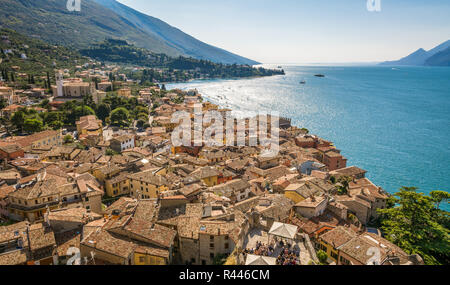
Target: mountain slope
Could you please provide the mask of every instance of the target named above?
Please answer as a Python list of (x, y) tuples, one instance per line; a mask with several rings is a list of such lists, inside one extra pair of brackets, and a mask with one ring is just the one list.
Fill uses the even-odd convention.
[(447, 48), (446, 50), (436, 53), (436, 54), (426, 60), (425, 65), (430, 66), (450, 66), (450, 48)]
[(1, 68), (10, 71), (14, 70), (13, 66), (21, 68), (17, 69), (22, 73), (39, 74), (41, 75), (47, 71), (53, 73), (54, 68), (65, 69), (69, 69), (77, 65), (81, 65), (87, 62), (87, 58), (83, 57), (76, 51), (71, 50), (62, 46), (54, 46), (41, 41), (24, 36), (14, 31), (6, 29), (0, 29), (0, 58)]
[[(17, 31), (22, 34), (34, 37), (53, 44), (63, 45), (79, 49), (88, 48), (91, 44), (102, 41), (106, 38), (120, 38), (140, 47), (148, 49), (156, 53), (163, 53), (173, 57), (180, 56), (193, 56), (210, 59), (213, 53), (202, 54), (200, 49), (198, 53), (183, 51), (182, 46), (185, 41), (180, 41), (175, 44), (165, 39), (156, 32), (151, 33), (148, 28), (143, 30), (144, 24), (133, 23), (133, 18), (129, 20), (92, 0), (81, 0), (81, 12), (69, 12), (66, 7), (67, 0), (0, 0), (0, 27), (9, 28)], [(230, 54), (224, 51), (210, 60), (231, 63)], [(240, 64), (253, 62), (235, 55), (235, 62)], [(164, 28), (164, 24), (170, 26), (161, 21), (158, 25)], [(161, 33), (166, 32), (162, 29)]]
[(171, 26), (164, 22), (156, 18), (146, 15), (135, 10), (114, 0), (93, 0), (96, 2), (112, 10), (116, 13), (129, 21), (141, 29), (158, 38), (168, 45), (174, 48), (184, 55), (199, 59), (203, 59), (230, 64), (236, 63), (253, 65), (258, 63), (216, 47), (212, 46), (200, 41), (176, 28)]
[(421, 48), (413, 53), (397, 61), (388, 61), (381, 64), (385, 65), (423, 65), (425, 61), (429, 58), (428, 52)]
[(172, 56), (177, 56), (181, 54), (175, 49), (167, 45), (158, 39), (149, 35), (112, 11), (90, 0), (85, 0), (81, 1), (81, 12), (69, 12), (66, 7), (66, 1), (62, 0), (0, 0), (0, 25), (17, 31), (22, 34), (38, 38), (50, 43), (68, 46), (76, 48), (86, 48), (91, 44), (102, 40), (106, 38), (119, 37), (139, 45), (144, 46), (157, 52), (163, 52)]
[(418, 66), (425, 65), (428, 59), (432, 57), (438, 53), (450, 47), (450, 40), (447, 41), (428, 51), (426, 51), (422, 48), (407, 56), (399, 60), (395, 61), (387, 61), (380, 64), (382, 65), (405, 65)]

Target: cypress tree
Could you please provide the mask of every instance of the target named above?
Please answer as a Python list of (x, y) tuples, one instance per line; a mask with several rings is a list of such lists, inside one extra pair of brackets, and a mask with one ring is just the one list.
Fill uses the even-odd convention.
[(47, 70), (46, 74), (47, 76), (48, 87), (50, 90), (51, 84), (51, 82), (49, 73)]

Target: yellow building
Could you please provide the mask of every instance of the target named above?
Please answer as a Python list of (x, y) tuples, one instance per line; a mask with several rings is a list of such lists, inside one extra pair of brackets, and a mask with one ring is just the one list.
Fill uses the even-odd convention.
[(55, 146), (62, 146), (62, 137), (61, 130), (55, 130), (57, 131), (50, 130), (46, 130), (48, 131), (43, 131), (35, 134), (23, 137), (15, 137), (14, 142), (22, 148), (25, 152), (30, 151), (34, 149), (49, 149)]
[(136, 197), (140, 195), (142, 199), (158, 198), (161, 193), (169, 190), (169, 183), (165, 177), (158, 175), (152, 169), (147, 171), (141, 172), (129, 175), (128, 177), (130, 186), (131, 196)]
[(358, 235), (353, 231), (349, 229), (342, 227), (338, 227), (331, 230), (321, 235), (318, 239), (318, 248), (323, 251), (327, 253), (329, 259), (333, 261), (337, 264), (339, 264), (339, 259), (340, 253), (338, 248), (354, 238)]
[(99, 181), (104, 184), (106, 181), (112, 178), (117, 175), (121, 170), (117, 165), (113, 164), (109, 165), (107, 165), (97, 168), (92, 171), (92, 175)]
[(191, 173), (191, 176), (199, 179), (205, 184), (209, 187), (212, 187), (218, 185), (218, 177), (220, 173), (219, 172), (216, 168), (208, 166), (199, 169)]
[(169, 257), (168, 251), (166, 250), (141, 246), (137, 248), (136, 249), (134, 253), (134, 264), (137, 265), (168, 265)]
[(130, 184), (128, 176), (129, 173), (120, 173), (120, 174), (110, 179), (105, 180), (105, 190), (108, 197), (115, 197), (124, 195), (128, 195), (130, 192)]
[(320, 196), (324, 193), (324, 189), (323, 189), (314, 183), (310, 182), (311, 181), (307, 181), (302, 183), (296, 184), (292, 184), (286, 187), (284, 191), (285, 191), (285, 196), (290, 199), (296, 204), (312, 196)]
[(284, 195), (291, 200), (296, 204), (306, 199), (302, 196), (298, 190), (304, 185), (302, 184), (292, 184), (287, 187), (286, 187), (284, 191), (285, 191)]

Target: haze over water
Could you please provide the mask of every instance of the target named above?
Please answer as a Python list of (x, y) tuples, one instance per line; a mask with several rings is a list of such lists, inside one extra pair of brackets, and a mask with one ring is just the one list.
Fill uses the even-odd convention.
[[(421, 192), (428, 193), (433, 190), (449, 190), (450, 176), (450, 67), (381, 67), (375, 66), (355, 67), (341, 66), (337, 67), (317, 66), (283, 66), (286, 72), (285, 76), (232, 80), (216, 80), (194, 81), (187, 83), (167, 84), (168, 89), (198, 89), (204, 98), (223, 107), (228, 107), (236, 111), (238, 116), (245, 116), (246, 112), (265, 111), (278, 111), (280, 115), (292, 118), (294, 125), (307, 128), (313, 133), (333, 142), (349, 160), (348, 165), (355, 165), (368, 171), (368, 177), (376, 184), (381, 186), (389, 192), (394, 193), (402, 186), (417, 186)], [(313, 77), (317, 73), (325, 74), (325, 78)], [(448, 204), (441, 207), (447, 210), (450, 208)], [(305, 86), (299, 83), (303, 80), (307, 80)]]

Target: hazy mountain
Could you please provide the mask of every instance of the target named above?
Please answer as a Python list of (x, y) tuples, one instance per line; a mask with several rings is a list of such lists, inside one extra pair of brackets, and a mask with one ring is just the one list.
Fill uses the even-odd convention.
[[(163, 22), (145, 15), (114, 1), (103, 1), (99, 4), (93, 0), (81, 0), (81, 12), (71, 12), (66, 9), (67, 0), (0, 0), (0, 27), (9, 28), (29, 36), (54, 44), (63, 45), (79, 49), (84, 49), (95, 43), (102, 41), (106, 38), (124, 39), (137, 46), (142, 47), (157, 53), (163, 53), (173, 57), (180, 56), (190, 56), (201, 59), (209, 59), (217, 62), (247, 64), (254, 64), (255, 62), (207, 45), (187, 35)], [(108, 5), (119, 12), (129, 15), (129, 19), (106, 7)], [(170, 35), (170, 41), (164, 37), (165, 34)], [(152, 33), (151, 22), (155, 28)], [(187, 48), (182, 49), (185, 43)]]
[(96, 2), (104, 6), (109, 8), (119, 15), (126, 19), (131, 23), (139, 28), (185, 55), (200, 59), (205, 59), (218, 62), (233, 64), (233, 63), (248, 64), (252, 65), (258, 63), (256, 62), (207, 44), (198, 40), (176, 28), (156, 18), (146, 15), (135, 10), (114, 0), (93, 0)]
[(432, 66), (450, 66), (450, 47), (442, 51), (437, 53), (431, 57), (426, 60), (425, 65)]
[(399, 60), (395, 61), (387, 61), (380, 64), (383, 65), (409, 65), (416, 66), (429, 65), (433, 65), (428, 63), (427, 64), (428, 58), (429, 59), (439, 53), (449, 48), (450, 46), (450, 40), (449, 40), (428, 51), (426, 51), (422, 48), (407, 56)]

